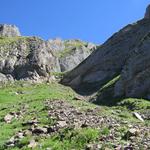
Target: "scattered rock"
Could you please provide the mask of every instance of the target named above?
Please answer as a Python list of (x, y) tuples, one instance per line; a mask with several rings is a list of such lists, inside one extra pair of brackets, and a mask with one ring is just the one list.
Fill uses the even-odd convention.
[(78, 128), (93, 127), (98, 127), (105, 123), (109, 124), (113, 124), (117, 123), (117, 120), (110, 118), (106, 116), (105, 118), (101, 116), (95, 115), (100, 110), (96, 109), (92, 110), (88, 109), (85, 111), (81, 111), (67, 103), (68, 102), (62, 101), (47, 101), (46, 104), (45, 104), (49, 111), (48, 112), (50, 118), (57, 118), (56, 124), (53, 126), (56, 126), (52, 129), (55, 129), (57, 125), (57, 129), (65, 127), (65, 126), (70, 127), (74, 126), (74, 128)]
[(67, 125), (66, 121), (58, 121), (57, 123), (60, 128), (66, 127)]
[(17, 119), (21, 118), (25, 112), (24, 110), (16, 112), (11, 112), (4, 117), (4, 121), (7, 123), (11, 123), (12, 119), (15, 119), (13, 118)]
[(33, 139), (34, 140), (31, 140), (28, 146), (28, 148), (32, 148), (32, 149), (36, 148), (38, 143)]
[(148, 109), (144, 110), (141, 114), (140, 112), (141, 117), (145, 120), (150, 120), (150, 109)]
[(18, 132), (16, 135), (16, 137), (20, 139), (24, 138), (24, 133), (22, 132)]
[(98, 144), (88, 144), (85, 149), (86, 150), (100, 150), (102, 147), (102, 145)]
[[(149, 149), (150, 145), (150, 139), (149, 135), (150, 129), (149, 127), (146, 127), (142, 124), (129, 124), (129, 122), (125, 122), (121, 120), (108, 116), (100, 116), (99, 114), (101, 110), (97, 107), (92, 109), (87, 109), (83, 111), (73, 106), (66, 101), (58, 100), (50, 101), (52, 100), (46, 100), (44, 103), (46, 109), (43, 110), (49, 111), (48, 112), (50, 119), (54, 119), (54, 120), (53, 124), (49, 125), (41, 125), (35, 117), (22, 125), (26, 125), (30, 128), (18, 132), (11, 138), (7, 141), (6, 146), (7, 147), (13, 147), (17, 145), (18, 145), (22, 138), (29, 136), (32, 137), (40, 136), (41, 137), (50, 137), (61, 132), (62, 129), (71, 129), (71, 130), (83, 128), (95, 128), (100, 130), (100, 132), (103, 132), (98, 139), (99, 143), (98, 144), (94, 143), (89, 143), (85, 148), (85, 149), (96, 150), (100, 149), (103, 144), (106, 143), (111, 143), (113, 144), (115, 149), (118, 150), (120, 145), (121, 144), (117, 142), (124, 138), (125, 144), (119, 149), (130, 149), (134, 148), (138, 150), (138, 147), (141, 145)], [(34, 140), (34, 142), (30, 141), (29, 147), (33, 148), (31, 147), (37, 146), (38, 143)], [(129, 130), (124, 130), (124, 127)], [(14, 115), (16, 113), (10, 113)], [(106, 131), (105, 128), (109, 128)]]
[(50, 148), (46, 148), (46, 150), (53, 150)]
[(4, 121), (7, 123), (11, 123), (11, 122), (14, 117), (14, 115), (8, 114), (4, 117)]
[(132, 114), (138, 119), (143, 122), (144, 122), (144, 120), (140, 115), (139, 113), (135, 112)]
[(38, 135), (42, 134), (46, 134), (47, 132), (47, 128), (41, 127), (34, 127), (36, 128), (32, 129), (32, 133)]
[(36, 119), (32, 120), (30, 120), (24, 123), (21, 124), (24, 126), (30, 125), (29, 126), (41, 123)]
[(138, 136), (140, 132), (138, 129), (132, 128), (128, 130), (125, 136), (126, 139), (128, 139), (133, 136)]

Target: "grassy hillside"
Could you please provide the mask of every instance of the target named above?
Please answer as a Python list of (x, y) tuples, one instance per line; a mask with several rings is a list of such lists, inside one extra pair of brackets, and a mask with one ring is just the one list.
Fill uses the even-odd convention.
[[(15, 150), (22, 149), (29, 150), (27, 149), (60, 150), (71, 150), (89, 149), (93, 150), (100, 149), (113, 149), (121, 147), (133, 147), (136, 149), (146, 149), (150, 148), (150, 102), (142, 99), (127, 99), (123, 100), (113, 107), (107, 106), (95, 105), (90, 103), (83, 98), (77, 95), (70, 89), (56, 83), (46, 84), (33, 84), (25, 82), (14, 82), (16, 83), (3, 85), (0, 88), (0, 149), (10, 149)], [(133, 112), (137, 112), (144, 119), (144, 123), (134, 116)]]

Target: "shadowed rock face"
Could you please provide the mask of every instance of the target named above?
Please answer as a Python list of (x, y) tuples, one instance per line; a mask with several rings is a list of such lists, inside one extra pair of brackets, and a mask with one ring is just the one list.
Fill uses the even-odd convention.
[(150, 31), (142, 40), (139, 44), (132, 52), (130, 57), (127, 61), (123, 69), (122, 68), (121, 76), (120, 80), (115, 84), (114, 91), (114, 97), (117, 96), (123, 96), (125, 95), (127, 97), (139, 97), (150, 98), (149, 96), (150, 92), (150, 52)]
[(149, 77), (150, 71), (149, 66), (150, 66), (148, 61), (150, 56), (150, 51), (149, 46), (150, 48), (149, 38), (150, 24), (150, 20), (148, 16), (149, 12), (149, 6), (146, 13), (145, 18), (133, 24), (128, 25), (116, 33), (101, 46), (90, 55), (90, 56), (74, 69), (65, 75), (61, 82), (64, 85), (69, 86), (73, 89), (78, 93), (82, 95), (89, 95), (97, 91), (104, 85), (115, 77), (121, 74), (120, 80), (116, 84), (114, 89), (114, 96), (126, 96), (140, 97), (146, 94), (150, 85), (149, 81)]

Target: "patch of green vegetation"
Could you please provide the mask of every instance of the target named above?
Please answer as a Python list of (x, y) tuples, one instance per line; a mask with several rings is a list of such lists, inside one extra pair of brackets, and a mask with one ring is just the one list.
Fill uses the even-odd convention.
[(66, 56), (71, 54), (76, 48), (68, 49), (70, 48), (65, 48), (63, 51), (59, 52), (58, 57), (61, 58), (65, 57)]
[(16, 37), (5, 37), (1, 36), (0, 39), (0, 46), (2, 46), (16, 43), (17, 42), (23, 42), (21, 41), (26, 42), (26, 40), (30, 37), (22, 37), (24, 36), (18, 37), (20, 36)]
[(54, 150), (61, 150), (74, 149), (79, 150), (85, 148), (85, 147), (89, 142), (93, 142), (97, 140), (97, 139), (100, 135), (100, 133), (98, 129), (86, 128), (82, 128), (84, 129), (78, 129), (74, 130), (70, 129), (65, 129), (61, 131), (60, 132), (60, 133), (54, 136), (50, 139), (45, 140), (42, 148), (45, 149), (49, 147), (50, 147)]
[(117, 76), (104, 85), (98, 92), (95, 97), (95, 101), (94, 103), (99, 105), (103, 105), (110, 106), (116, 105), (119, 100), (118, 99), (114, 99), (112, 98), (114, 95), (114, 86), (116, 82), (120, 79), (120, 75)]
[[(58, 99), (62, 99), (60, 100), (66, 99), (70, 100), (74, 97), (74, 93), (69, 89), (64, 87), (62, 87), (56, 83), (46, 84), (33, 84), (25, 82), (17, 82), (13, 84), (7, 84), (3, 86), (1, 86), (0, 91), (0, 129), (0, 147), (2, 147), (7, 140), (22, 128), (22, 123), (32, 119), (34, 117), (38, 118), (41, 123), (41, 124), (45, 125), (54, 123), (54, 120), (52, 120), (48, 119), (48, 114), (46, 110), (44, 112), (43, 108), (44, 106), (43, 101), (47, 99), (53, 100)], [(4, 116), (11, 112), (17, 112), (27, 106), (28, 113), (25, 114), (23, 118), (18, 120), (14, 119), (11, 124), (6, 124), (3, 120)]]
[(14, 104), (12, 103), (18, 102), (18, 103), (22, 101), (42, 100), (54, 98), (52, 99), (71, 99), (73, 96), (73, 91), (70, 89), (60, 85), (61, 84), (54, 83), (48, 84), (50, 83), (44, 84), (32, 84), (24, 82), (17, 82), (14, 84), (8, 84), (4, 86), (6, 87), (1, 87), (0, 92), (0, 101), (1, 105), (7, 103)]
[(79, 41), (81, 40), (70, 40), (72, 41), (68, 40), (70, 41), (67, 40), (65, 41), (64, 42), (65, 47), (77, 47), (77, 48), (82, 46), (87, 45), (87, 42)]
[(25, 137), (19, 142), (18, 147), (23, 147), (29, 144), (31, 139), (31, 138), (32, 137), (28, 136), (26, 137)]
[(3, 54), (0, 59), (3, 59), (5, 56), (5, 52), (12, 51), (16, 48), (21, 47), (19, 46), (23, 46), (25, 49), (24, 53), (27, 55), (30, 51), (31, 49), (30, 44), (32, 40), (37, 41), (37, 43), (42, 41), (41, 40), (41, 39), (37, 37), (32, 37), (22, 36), (10, 37), (0, 36), (0, 50), (2, 53)]
[[(134, 117), (132, 112), (135, 110), (141, 111), (142, 110), (149, 109), (150, 103), (149, 101), (137, 99), (125, 99), (121, 101), (123, 102), (118, 102), (116, 106), (112, 106), (111, 109), (107, 106), (99, 106), (88, 102), (83, 100), (75, 100), (76, 94), (69, 88), (61, 85), (57, 83), (50, 83), (34, 84), (27, 82), (19, 82), (9, 83), (0, 86), (0, 149), (6, 149), (4, 146), (7, 140), (9, 139), (21, 130), (29, 129), (30, 126), (26, 125), (24, 127), (23, 123), (33, 119), (37, 119), (40, 123), (37, 125), (42, 127), (54, 125), (56, 121), (55, 118), (49, 118), (48, 113), (49, 108), (44, 104), (48, 101), (63, 100), (82, 111), (85, 111), (89, 109), (96, 109), (97, 115), (104, 116), (102, 117), (108, 116), (128, 123), (127, 125), (123, 124), (118, 127), (116, 133), (120, 139), (120, 143), (127, 142), (120, 138), (128, 131), (128, 124), (143, 124), (148, 127), (149, 125), (149, 121), (145, 121), (144, 123), (140, 123), (138, 119)], [(58, 150), (64, 150), (73, 149), (77, 150), (84, 149), (87, 144), (92, 143), (97, 143), (99, 138), (103, 136), (109, 136), (111, 133), (111, 128), (105, 124), (106, 125), (102, 125), (100, 129), (90, 128), (82, 128), (76, 129), (69, 127), (61, 130), (55, 134), (49, 137), (40, 136), (28, 136), (21, 139), (16, 147), (10, 149), (14, 150), (25, 149), (29, 150), (28, 146), (29, 142), (34, 138), (38, 144), (36, 149), (43, 149), (50, 148)], [(14, 118), (11, 123), (4, 123), (4, 116), (11, 112), (20, 112), (20, 110), (24, 110), (23, 117), (18, 119)], [(107, 143), (102, 144), (102, 149), (107, 147), (111, 149), (113, 148), (113, 143), (105, 142)]]
[(120, 75), (117, 76), (104, 85), (99, 91), (100, 92), (101, 92), (106, 89), (110, 87), (116, 83), (120, 78)]
[(146, 109), (150, 109), (150, 101), (142, 99), (130, 98), (126, 99), (125, 99), (118, 103), (119, 106), (124, 106), (129, 109), (132, 110), (137, 110)]
[(75, 50), (87, 45), (87, 43), (79, 40), (75, 40), (69, 41), (68, 40), (64, 42), (65, 48), (65, 49), (57, 54), (58, 57), (61, 58), (66, 56), (69, 55), (75, 51)]
[(110, 129), (107, 127), (103, 128), (101, 131), (101, 135), (106, 135), (106, 136), (110, 134)]

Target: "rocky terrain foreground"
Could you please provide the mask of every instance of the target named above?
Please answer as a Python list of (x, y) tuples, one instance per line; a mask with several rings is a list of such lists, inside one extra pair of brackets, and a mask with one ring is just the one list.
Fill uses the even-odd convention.
[(56, 83), (46, 83), (40, 84), (23, 81), (3, 85), (0, 89), (0, 150), (8, 149), (15, 150), (21, 149), (50, 150), (124, 150), (146, 150), (150, 149), (150, 102), (143, 99), (122, 99), (122, 101), (117, 103), (113, 106), (95, 105), (87, 101), (87, 98), (79, 96), (70, 89)]
[[(122, 29), (100, 46), (78, 40), (64, 40), (58, 39), (46, 41), (38, 37), (33, 37), (21, 36), (19, 30), (16, 26), (4, 24), (0, 25), (0, 150), (28, 150), (32, 149), (37, 150), (150, 150), (150, 68), (149, 70), (150, 62), (150, 6), (148, 6), (145, 16), (143, 19)], [(63, 86), (66, 85), (71, 87)]]

